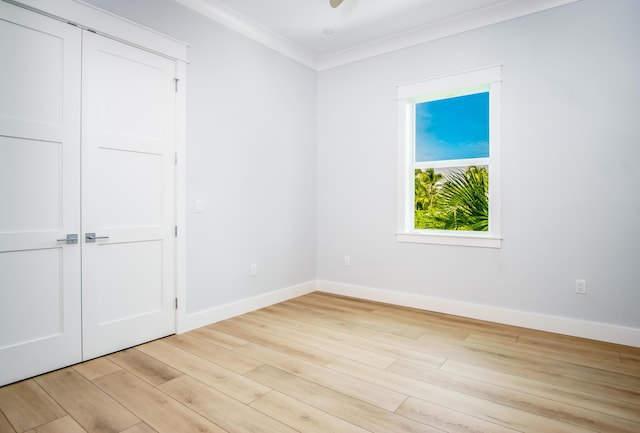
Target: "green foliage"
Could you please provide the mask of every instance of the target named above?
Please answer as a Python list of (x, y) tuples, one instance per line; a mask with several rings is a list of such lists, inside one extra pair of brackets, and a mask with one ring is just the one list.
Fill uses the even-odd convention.
[(486, 167), (470, 166), (464, 171), (454, 171), (445, 176), (435, 172), (433, 168), (415, 171), (415, 228), (422, 229), (434, 229), (480, 231), (488, 231), (488, 171)]
[(424, 170), (416, 169), (415, 172), (415, 198), (416, 210), (427, 210), (434, 205), (434, 201), (439, 191), (439, 187), (438, 183), (443, 179), (443, 175), (435, 172), (434, 168), (428, 168)]

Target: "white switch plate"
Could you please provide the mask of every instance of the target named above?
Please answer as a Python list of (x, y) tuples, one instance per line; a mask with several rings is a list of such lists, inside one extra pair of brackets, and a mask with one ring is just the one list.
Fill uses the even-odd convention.
[(199, 213), (203, 213), (204, 211), (204, 200), (202, 199), (197, 199), (196, 201), (195, 208), (195, 212)]
[(586, 284), (586, 280), (578, 279), (576, 281), (576, 289), (575, 289), (577, 294), (586, 294), (587, 292)]

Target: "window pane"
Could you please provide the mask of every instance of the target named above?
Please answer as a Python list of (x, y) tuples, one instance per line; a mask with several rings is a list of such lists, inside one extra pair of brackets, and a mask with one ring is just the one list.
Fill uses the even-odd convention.
[(483, 92), (474, 94), (418, 103), (415, 107), (415, 162), (436, 161), (485, 157), (489, 157), (489, 92)]
[(488, 166), (468, 166), (443, 169), (426, 168), (428, 169), (415, 169), (414, 229), (478, 231), (488, 231), (488, 218), (489, 214), (488, 195)]

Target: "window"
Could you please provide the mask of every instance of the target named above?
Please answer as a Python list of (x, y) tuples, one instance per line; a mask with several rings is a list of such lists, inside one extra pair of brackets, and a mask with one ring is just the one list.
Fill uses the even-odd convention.
[(501, 243), (500, 230), (500, 188), (499, 151), (500, 94), (501, 66), (486, 68), (398, 86), (399, 140), (399, 225), (397, 237), (399, 241), (500, 248)]

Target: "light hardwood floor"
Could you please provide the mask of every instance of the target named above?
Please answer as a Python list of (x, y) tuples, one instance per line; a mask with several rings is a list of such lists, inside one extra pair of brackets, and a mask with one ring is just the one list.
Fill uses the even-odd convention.
[(640, 433), (640, 348), (626, 347), (320, 293), (314, 293), (184, 334), (170, 337), (0, 388), (0, 433), (133, 433), (246, 432), (360, 433), (374, 432), (529, 433)]

